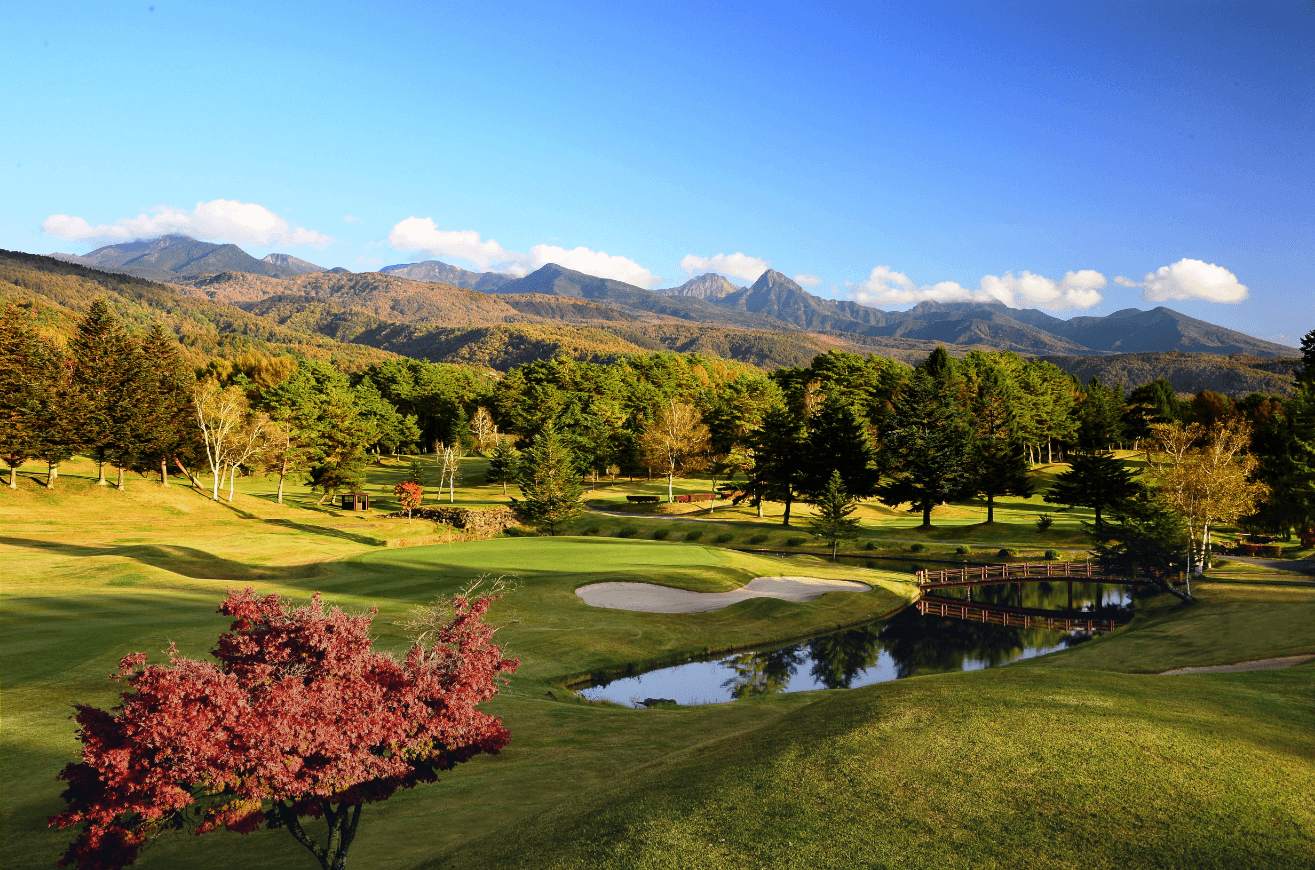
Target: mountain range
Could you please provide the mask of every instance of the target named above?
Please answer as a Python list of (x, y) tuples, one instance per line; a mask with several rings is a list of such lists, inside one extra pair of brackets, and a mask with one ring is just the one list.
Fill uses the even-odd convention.
[(708, 330), (745, 330), (781, 334), (777, 345), (789, 344), (802, 333), (814, 337), (805, 344), (829, 344), (910, 357), (941, 344), (962, 349), (1004, 349), (1030, 355), (1079, 356), (1095, 354), (1189, 352), (1290, 358), (1295, 350), (1160, 307), (1147, 311), (1129, 308), (1104, 316), (1078, 316), (1065, 320), (1035, 309), (1014, 309), (999, 303), (921, 303), (907, 311), (886, 311), (851, 301), (814, 296), (782, 273), (768, 269), (751, 286), (741, 288), (715, 272), (698, 276), (677, 287), (653, 290), (548, 264), (523, 277), (497, 272), (472, 272), (435, 260), (388, 266), (375, 273), (351, 273), (343, 269), (330, 270), (282, 253), (256, 259), (237, 246), (201, 242), (179, 234), (103, 247), (83, 256), (56, 254), (63, 261), (189, 287), (219, 301), (245, 304), (276, 296), (300, 296), (366, 312), (379, 319), (430, 327), (522, 322), (601, 325), (614, 331), (621, 322), (650, 336), (656, 330), (705, 337)]

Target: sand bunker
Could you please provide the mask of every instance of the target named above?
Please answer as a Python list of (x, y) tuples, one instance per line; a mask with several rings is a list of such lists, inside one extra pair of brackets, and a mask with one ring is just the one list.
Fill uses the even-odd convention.
[(644, 583), (610, 582), (587, 585), (575, 591), (589, 606), (636, 611), (664, 613), (691, 613), (718, 610), (747, 599), (762, 597), (797, 602), (813, 601), (827, 593), (836, 591), (867, 592), (871, 587), (860, 582), (824, 579), (800, 576), (757, 577), (738, 590), (720, 593), (701, 593)]

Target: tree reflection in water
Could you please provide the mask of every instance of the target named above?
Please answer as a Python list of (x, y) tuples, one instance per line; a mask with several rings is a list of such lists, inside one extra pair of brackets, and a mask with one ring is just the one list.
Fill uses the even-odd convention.
[[(701, 703), (812, 689), (841, 689), (910, 676), (994, 667), (1082, 642), (1087, 635), (919, 615), (911, 606), (885, 620), (774, 649), (744, 653), (709, 661), (676, 666), (612, 680), (602, 679), (581, 693), (594, 700), (605, 698), (621, 703), (647, 697), (679, 698), (678, 703)], [(1074, 583), (1071, 611), (1067, 582), (1024, 584), (1022, 603), (1029, 611), (1049, 611), (1056, 614), (1094, 612), (1120, 619), (1131, 618), (1132, 608), (1124, 587)], [(973, 601), (1012, 607), (1021, 606), (1016, 585), (976, 587), (972, 592)], [(937, 597), (966, 597), (963, 589), (938, 590)]]

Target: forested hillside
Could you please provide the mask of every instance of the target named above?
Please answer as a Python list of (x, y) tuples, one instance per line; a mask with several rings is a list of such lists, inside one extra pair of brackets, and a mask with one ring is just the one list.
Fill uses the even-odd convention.
[(1293, 348), (1293, 358), (1264, 358), (1238, 354), (1223, 355), (1202, 353), (1148, 353), (1101, 356), (1045, 356), (1039, 357), (1085, 382), (1094, 377), (1107, 384), (1122, 383), (1127, 389), (1161, 378), (1167, 380), (1178, 394), (1194, 395), (1204, 390), (1240, 397), (1255, 392), (1289, 395), (1293, 392), (1293, 370), (1301, 368), (1301, 359)]

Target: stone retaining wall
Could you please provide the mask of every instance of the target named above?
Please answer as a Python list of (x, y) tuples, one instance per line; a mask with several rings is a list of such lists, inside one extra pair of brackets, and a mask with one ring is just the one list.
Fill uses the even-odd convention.
[[(465, 533), (464, 538), (469, 539), (495, 537), (510, 527), (517, 525), (519, 521), (515, 513), (508, 507), (480, 508), (454, 507), (422, 507), (412, 511), (412, 517), (430, 520), (446, 524)], [(392, 517), (406, 517), (406, 511), (399, 511), (388, 515)]]

